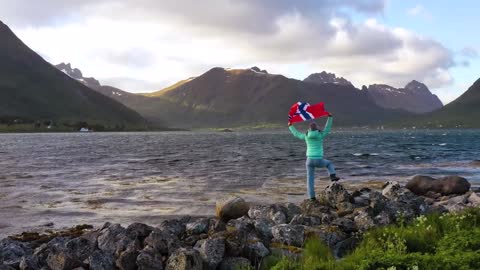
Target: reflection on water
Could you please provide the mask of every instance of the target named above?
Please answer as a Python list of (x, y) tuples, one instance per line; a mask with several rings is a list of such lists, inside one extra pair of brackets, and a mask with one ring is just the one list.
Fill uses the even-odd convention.
[[(188, 214), (193, 215), (213, 215), (215, 199), (225, 193), (236, 193), (252, 201), (301, 201), (304, 195), (304, 143), (292, 137), (288, 131), (272, 131), (228, 133), (201, 132), (131, 133), (45, 134), (0, 134), (0, 235), (36, 227), (53, 221), (56, 227), (81, 223), (101, 224), (107, 219), (116, 222), (128, 223), (138, 221), (155, 224), (167, 216)], [(335, 131), (325, 141), (326, 155), (337, 167), (339, 175), (352, 184), (362, 181), (375, 180), (406, 180), (416, 174), (442, 175), (459, 174), (478, 185), (480, 181), (480, 165), (471, 161), (480, 159), (479, 130), (405, 131), (355, 131)], [(317, 180), (318, 188), (328, 181)]]

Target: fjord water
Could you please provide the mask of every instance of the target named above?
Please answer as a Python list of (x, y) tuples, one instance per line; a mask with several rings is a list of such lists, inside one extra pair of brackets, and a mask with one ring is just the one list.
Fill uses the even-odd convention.
[[(214, 213), (215, 199), (225, 194), (237, 194), (251, 201), (266, 202), (302, 201), (305, 192), (304, 143), (294, 138), (285, 130), (223, 133), (217, 132), (109, 133), (0, 134), (0, 236), (38, 228), (52, 222), (55, 228), (84, 223), (99, 225), (106, 221), (125, 223), (140, 222), (155, 224), (167, 217), (178, 215), (210, 215)], [(398, 130), (390, 131), (368, 130), (336, 130), (325, 141), (326, 157), (335, 163), (339, 175), (348, 182), (379, 180), (383, 181), (392, 180), (406, 181), (416, 174), (439, 176), (456, 174), (465, 177), (476, 186), (480, 186), (480, 165), (474, 161), (480, 159), (480, 130)], [(326, 183), (326, 171), (317, 169), (317, 188)]]

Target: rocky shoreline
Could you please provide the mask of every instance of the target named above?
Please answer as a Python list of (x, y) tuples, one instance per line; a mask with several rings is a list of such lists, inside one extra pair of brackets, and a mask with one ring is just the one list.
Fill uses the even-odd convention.
[(457, 176), (435, 179), (425, 176), (416, 176), (404, 186), (396, 182), (386, 182), (380, 191), (362, 187), (349, 193), (341, 183), (334, 183), (326, 187), (316, 200), (305, 200), (299, 205), (288, 203), (265, 205), (250, 205), (239, 197), (227, 197), (217, 201), (216, 217), (195, 219), (189, 216), (167, 220), (155, 227), (139, 223), (135, 223), (123, 228), (120, 224), (105, 223), (100, 229), (87, 225), (80, 225), (67, 230), (47, 233), (25, 233), (0, 240), (0, 270), (9, 269), (50, 269), (55, 270), (80, 269), (200, 269), (255, 269), (262, 264), (264, 258), (272, 254), (291, 257), (300, 257), (306, 238), (317, 237), (324, 241), (332, 250), (335, 257), (340, 258), (356, 247), (362, 236), (362, 233), (373, 227), (391, 224), (400, 221), (409, 221), (420, 215), (436, 212), (446, 212), (459, 211), (467, 207), (480, 207), (480, 195), (470, 190), (468, 180)]

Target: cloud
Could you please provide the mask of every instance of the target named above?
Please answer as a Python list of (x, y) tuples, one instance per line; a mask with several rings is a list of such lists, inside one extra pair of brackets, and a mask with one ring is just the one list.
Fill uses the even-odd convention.
[(422, 13), (423, 11), (424, 13), (424, 10), (423, 6), (418, 4), (414, 7), (408, 10), (407, 13), (412, 16), (416, 16)]
[(138, 68), (146, 68), (156, 63), (154, 53), (150, 52), (147, 50), (140, 48), (130, 48), (126, 50), (116, 50), (113, 48), (109, 50), (102, 50), (96, 51), (93, 55), (100, 57), (104, 57), (106, 61), (115, 64), (130, 66)]
[(433, 15), (421, 5), (419, 4), (416, 5), (416, 6), (407, 10), (407, 14), (410, 16), (415, 17), (419, 17), (429, 21), (433, 20)]
[(159, 82), (157, 81), (154, 82), (150, 81), (140, 80), (135, 78), (125, 77), (111, 77), (107, 78), (100, 78), (101, 85), (107, 85), (115, 87), (122, 90), (125, 89), (129, 89), (130, 92), (140, 93), (144, 93), (149, 92), (153, 90), (158, 90), (161, 88), (158, 88)]
[(460, 50), (460, 54), (463, 56), (470, 58), (475, 58), (479, 56), (479, 50), (471, 46), (467, 46)]
[[(6, 4), (6, 0), (0, 0), (0, 16), (8, 17), (8, 21), (14, 22), (14, 29), (25, 42), (54, 62), (71, 62), (89, 76), (117, 81), (127, 90), (132, 91), (157, 83), (155, 90), (186, 77), (198, 75), (215, 66), (234, 67), (248, 67), (256, 65), (275, 73), (281, 73), (301, 79), (311, 73), (323, 70), (334, 72), (351, 80), (357, 85), (381, 82), (401, 87), (413, 79), (424, 81), (431, 87), (440, 87), (453, 83), (448, 69), (454, 65), (452, 53), (437, 41), (416, 34), (406, 29), (389, 27), (378, 22), (374, 17), (383, 13), (386, 2), (382, 0), (325, 0), (321, 1), (313, 0), (294, 1), (290, 0), (246, 0), (242, 1), (224, 0), (206, 0), (202, 1), (186, 0), (144, 0), (130, 1), (124, 0), (68, 1), (50, 0), (34, 1), (33, 7), (42, 15), (28, 17), (17, 11), (22, 8), (26, 8), (30, 1), (24, 0), (15, 1), (14, 8)], [(352, 21), (350, 13), (358, 13), (371, 18), (362, 22)], [(135, 87), (134, 83), (121, 83), (119, 78), (135, 78), (142, 86)]]

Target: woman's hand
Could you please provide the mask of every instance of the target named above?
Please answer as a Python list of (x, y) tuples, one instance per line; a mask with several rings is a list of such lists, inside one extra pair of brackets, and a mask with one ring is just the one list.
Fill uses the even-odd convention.
[(291, 126), (293, 124), (290, 122), (288, 122), (288, 126)]
[(334, 116), (330, 113), (328, 113), (328, 117), (332, 117)]

